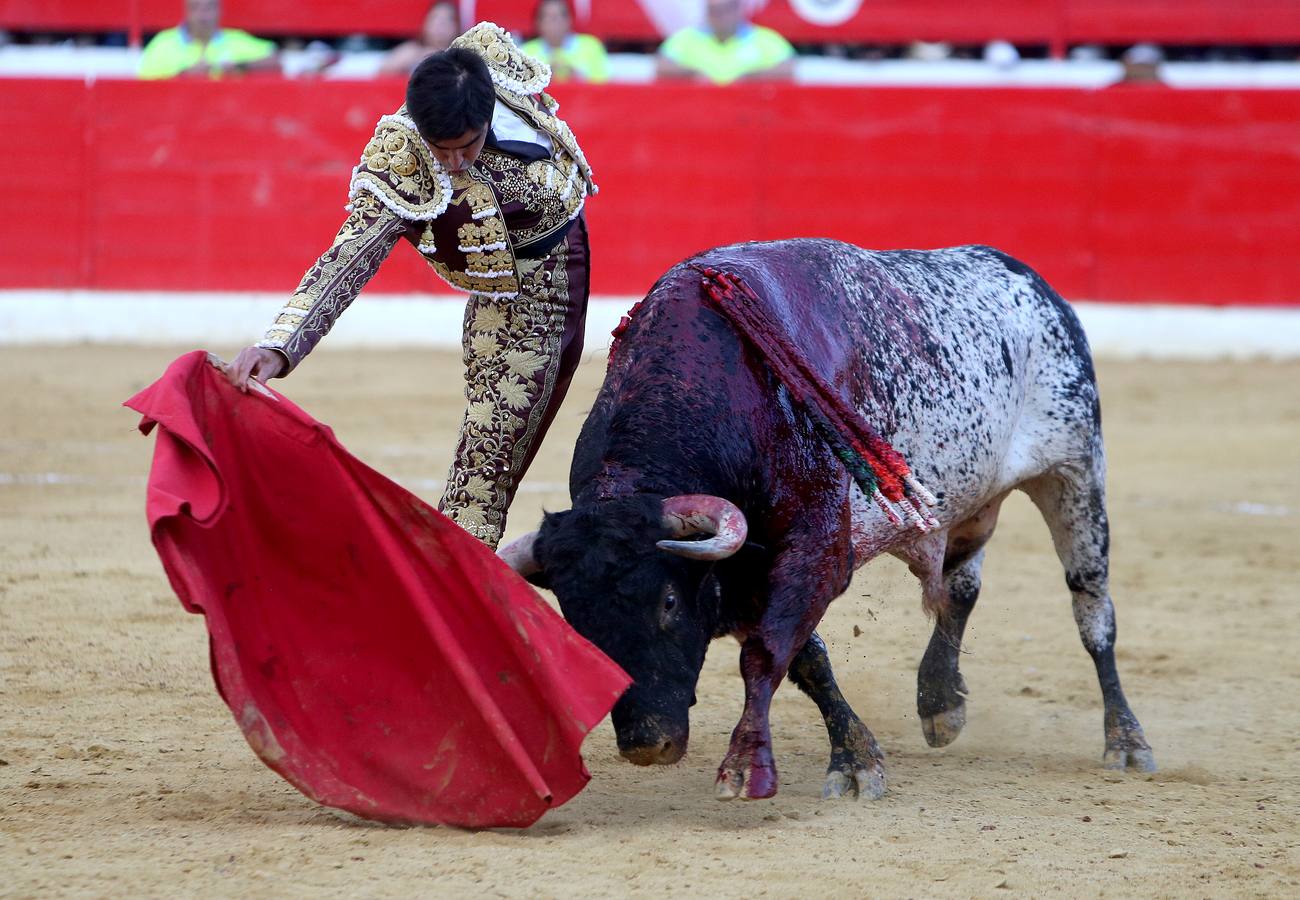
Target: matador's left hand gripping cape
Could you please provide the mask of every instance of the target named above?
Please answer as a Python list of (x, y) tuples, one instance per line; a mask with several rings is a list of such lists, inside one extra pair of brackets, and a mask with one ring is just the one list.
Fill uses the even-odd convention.
[(464, 173), (449, 173), (437, 162), (403, 108), (381, 118), (356, 167), (349, 188), (348, 216), (329, 250), (311, 267), (258, 346), (282, 352), (288, 363), (281, 375), (287, 374), (313, 349), (403, 236), (414, 244), (436, 272), (454, 288), (497, 299), (516, 298), (521, 288), (520, 260), (541, 258), (560, 242), (582, 210), (585, 198), (597, 192), (590, 168), (569, 126), (556, 115), (558, 103), (543, 91), (551, 79), (549, 66), (522, 53), (501, 27), (482, 22), (455, 40), (452, 45), (477, 52), (487, 64), (499, 104), (551, 142), (549, 157), (541, 150), (531, 161), (489, 145)]

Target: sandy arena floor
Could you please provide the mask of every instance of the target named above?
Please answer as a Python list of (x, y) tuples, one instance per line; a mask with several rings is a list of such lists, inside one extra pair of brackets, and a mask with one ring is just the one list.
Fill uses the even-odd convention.
[[(829, 747), (814, 706), (787, 683), (774, 703), (774, 740), (783, 785), (774, 801), (723, 804), (712, 799), (712, 779), (742, 701), (734, 642), (717, 642), (705, 666), (687, 760), (668, 769), (639, 770), (619, 760), (607, 722), (585, 744), (593, 781), (582, 795), (525, 833), (370, 827), (345, 823), (302, 797), (256, 761), (212, 686), (202, 620), (181, 611), (147, 539), (142, 491), (152, 447), (118, 403), (153, 379), (182, 348), (3, 349), (0, 355), (4, 402), (0, 437), (0, 895), (503, 896), (1141, 896), (1145, 897), (1300, 896), (1300, 659), (1296, 610), (1300, 509), (1300, 364), (1102, 364), (1101, 374), (1111, 466), (1112, 583), (1120, 620), (1120, 673), (1162, 768), (1153, 777), (1102, 772), (1101, 702), (1090, 661), (1078, 642), (1063, 581), (1042, 522), (1023, 496), (1009, 501), (992, 545), (962, 667), (972, 691), (967, 732), (945, 751), (926, 748), (914, 710), (915, 669), (928, 635), (916, 587), (900, 563), (881, 559), (862, 571), (822, 624), (842, 686), (889, 755), (890, 792), (880, 803), (818, 800)], [(434, 499), (460, 414), (458, 362), (447, 352), (332, 352), (326, 347), (283, 386), (360, 457)], [(510, 535), (535, 527), (541, 508), (564, 508), (568, 457), (603, 364), (589, 360), (515, 507)]]

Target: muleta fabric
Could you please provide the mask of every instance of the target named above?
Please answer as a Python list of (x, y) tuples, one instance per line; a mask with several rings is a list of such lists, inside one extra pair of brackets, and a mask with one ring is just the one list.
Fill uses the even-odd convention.
[(524, 827), (577, 794), (590, 778), (579, 754), (583, 737), (605, 716), (629, 682), (628, 676), (580, 636), (493, 552), (405, 490), (347, 453), (328, 428), (273, 390), (238, 392), (201, 350), (175, 360), (159, 380), (126, 403), (142, 415), (141, 430), (158, 430), (145, 504), (151, 537), (175, 592), (186, 610), (205, 616), (214, 681), (250, 746), (263, 762), (315, 801), (373, 819), (396, 823), (439, 823), (468, 827)]

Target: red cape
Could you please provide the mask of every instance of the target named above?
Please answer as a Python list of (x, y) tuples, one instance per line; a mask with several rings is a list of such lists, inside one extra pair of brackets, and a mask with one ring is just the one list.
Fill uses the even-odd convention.
[(604, 717), (630, 681), (623, 671), (579, 635), (489, 549), (419, 499), (346, 453), (331, 431), (280, 395), (237, 392), (200, 350), (173, 361), (161, 379), (125, 403), (144, 415), (140, 430), (159, 429), (148, 487), (147, 514), (155, 546), (182, 605), (207, 619), (214, 679), (254, 751), (266, 764), (315, 801), (373, 819), (476, 827), (525, 826), (578, 793), (590, 778), (580, 757), (581, 739)]

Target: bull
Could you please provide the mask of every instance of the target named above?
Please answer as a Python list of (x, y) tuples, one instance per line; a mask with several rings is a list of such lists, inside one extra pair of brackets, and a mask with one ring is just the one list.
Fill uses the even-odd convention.
[[(635, 679), (612, 713), (620, 753), (636, 765), (673, 764), (687, 751), (690, 705), (709, 642), (728, 634), (738, 639), (746, 702), (716, 777), (719, 798), (770, 798), (779, 786), (768, 721), (770, 701), (786, 675), (818, 705), (832, 746), (823, 795), (879, 798), (885, 791), (884, 756), (874, 736), (843, 698), (816, 628), (830, 602), (848, 588), (853, 571), (884, 552), (903, 559), (917, 579), (935, 626), (917, 673), (917, 708), (926, 741), (936, 748), (953, 742), (965, 724), (967, 688), (958, 667), (962, 635), (979, 595), (985, 544), (995, 531), (1000, 505), (1013, 489), (1026, 492), (1046, 520), (1065, 575), (1081, 640), (1095, 665), (1104, 705), (1104, 767), (1152, 770), (1153, 754), (1121, 688), (1114, 652), (1116, 625), (1108, 584), (1109, 546), (1099, 399), (1088, 343), (1074, 311), (1034, 270), (997, 250), (979, 245), (932, 251), (873, 252), (827, 239), (737, 244), (705, 252), (672, 268), (656, 283), (626, 326), (575, 448), (570, 478), (571, 510), (546, 514), (539, 529), (501, 550), (510, 565), (555, 593), (564, 616)], [(927, 518), (905, 528), (859, 488), (789, 389), (708, 297), (706, 273), (717, 270), (742, 281), (797, 354), (904, 456), (938, 502)]]

